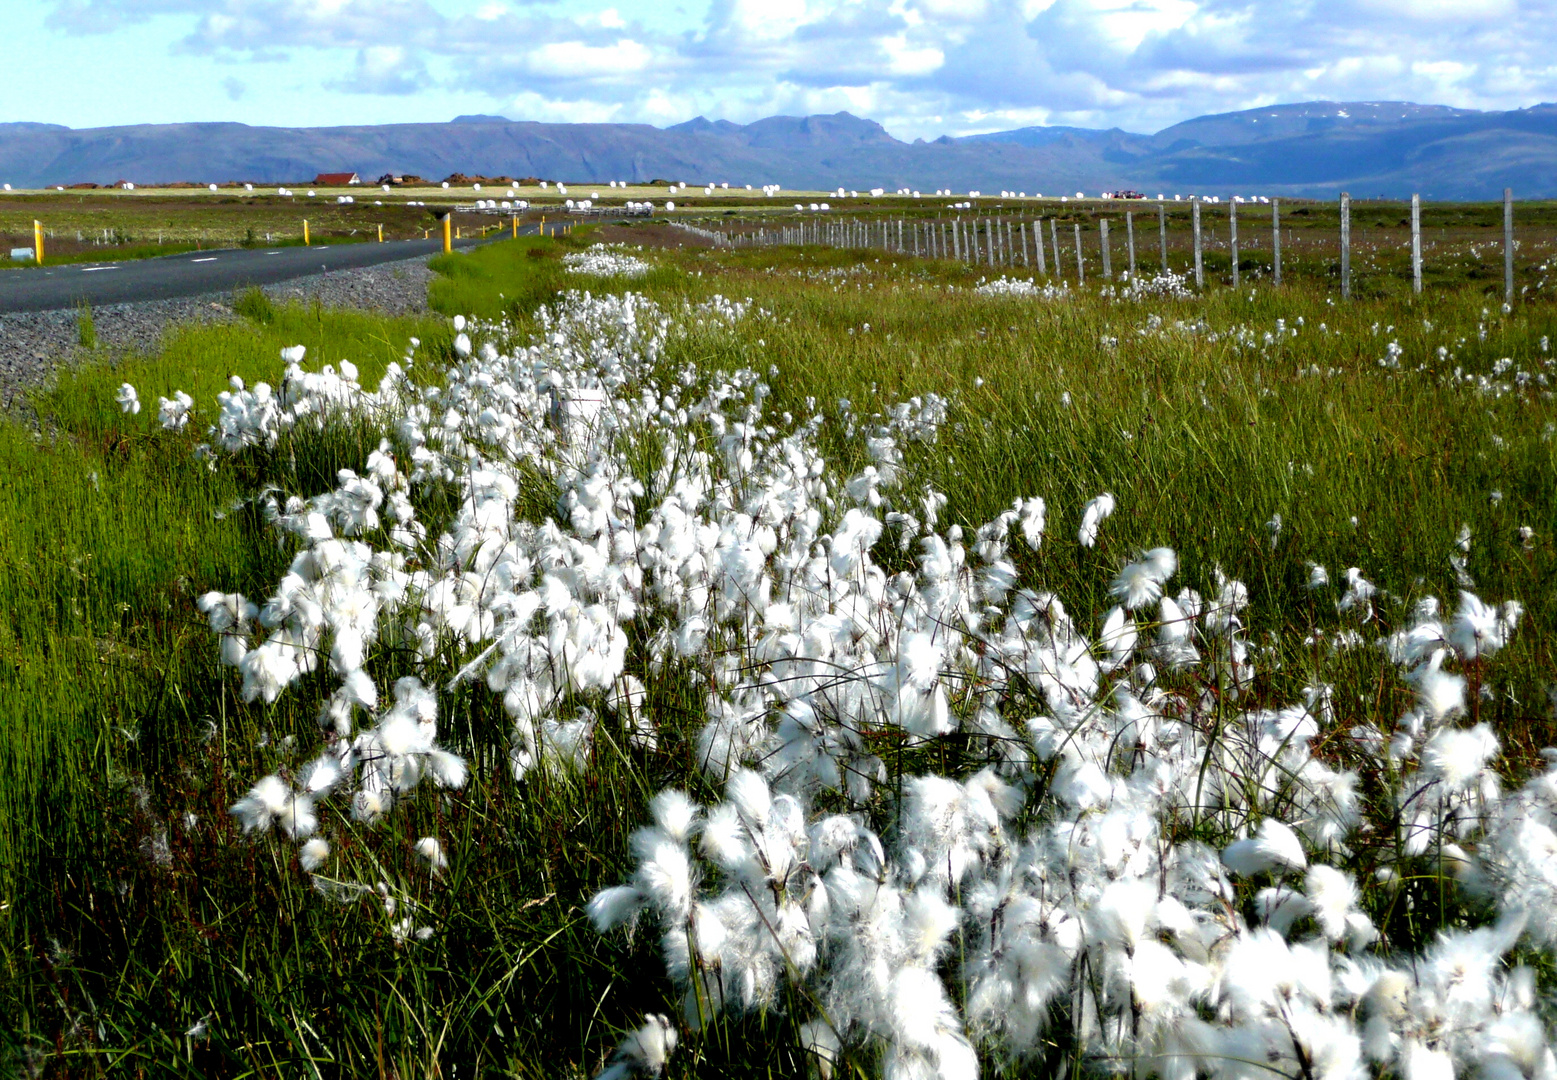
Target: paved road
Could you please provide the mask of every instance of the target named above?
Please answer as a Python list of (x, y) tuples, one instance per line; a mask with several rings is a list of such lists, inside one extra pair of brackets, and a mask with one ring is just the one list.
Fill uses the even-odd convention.
[[(96, 306), (186, 297), (272, 284), (327, 271), (366, 267), (431, 254), (442, 249), (439, 240), (374, 243), (201, 251), (151, 259), (68, 264), (0, 270), (0, 313), (53, 310), (85, 303)], [(472, 248), (483, 241), (470, 239), (455, 241), (456, 248)]]

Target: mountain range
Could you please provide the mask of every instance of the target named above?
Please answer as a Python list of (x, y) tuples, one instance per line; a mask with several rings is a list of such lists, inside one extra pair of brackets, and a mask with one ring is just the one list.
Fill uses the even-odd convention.
[(258, 183), (305, 183), (318, 172), (353, 170), (369, 181), (384, 173), (530, 176), (582, 183), (663, 179), (808, 189), (1020, 190), (1032, 194), (1135, 188), (1144, 192), (1332, 197), (1343, 189), (1358, 197), (1411, 195), (1440, 200), (1496, 198), (1508, 186), (1521, 198), (1557, 197), (1557, 103), (1498, 113), (1399, 102), (1309, 102), (1197, 117), (1152, 134), (1068, 127), (1033, 127), (934, 141), (894, 139), (879, 123), (847, 114), (771, 117), (745, 125), (699, 118), (667, 128), (638, 124), (555, 124), (473, 115), (442, 123), (296, 128), (197, 123), (82, 129), (35, 123), (0, 123), (0, 180), (21, 188), (126, 179), (142, 184), (240, 180)]

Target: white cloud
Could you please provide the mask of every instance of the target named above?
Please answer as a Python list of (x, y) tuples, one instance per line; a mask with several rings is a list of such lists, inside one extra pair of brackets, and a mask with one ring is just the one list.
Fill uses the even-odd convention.
[(623, 39), (608, 45), (595, 46), (579, 41), (564, 41), (541, 45), (525, 56), (523, 66), (532, 74), (538, 77), (571, 80), (616, 80), (640, 74), (650, 67), (654, 59), (652, 50), (638, 41)]

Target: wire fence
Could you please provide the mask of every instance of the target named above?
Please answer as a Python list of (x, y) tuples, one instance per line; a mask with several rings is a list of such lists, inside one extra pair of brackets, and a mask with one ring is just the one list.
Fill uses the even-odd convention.
[[(823, 213), (809, 220), (710, 228), (675, 222), (676, 226), (727, 247), (800, 246), (879, 250), (907, 256), (952, 260), (993, 270), (1017, 270), (1084, 283), (1090, 274), (1107, 281), (1138, 278), (1143, 272), (1171, 274), (1170, 250), (1183, 255), (1179, 233), (1170, 245), (1170, 213), (1177, 204), (1162, 200), (1084, 223), (1066, 220), (1071, 228), (1062, 230), (1061, 216), (965, 212), (933, 218), (884, 215), (877, 217), (833, 217)], [(1208, 287), (1207, 253), (1213, 248), (1227, 254), (1231, 287), (1242, 287), (1246, 271), (1281, 285), (1285, 274), (1283, 240), (1289, 260), (1295, 244), (1305, 257), (1329, 255), (1327, 238), (1308, 225), (1298, 237), (1284, 222), (1282, 201), (1213, 203), (1196, 199), (1189, 202), (1189, 253), (1182, 270), (1198, 290)], [(1335, 271), (1342, 299), (1351, 299), (1354, 285), (1352, 201), (1346, 192), (1337, 201), (1338, 226), (1334, 234)], [(1504, 301), (1515, 300), (1515, 236), (1513, 192), (1505, 188), (1502, 204), (1501, 247)], [(1424, 248), (1421, 198), (1414, 194), (1410, 201), (1409, 265), (1413, 292), (1424, 289)], [(1370, 257), (1378, 250), (1377, 241), (1367, 251)], [(1309, 203), (1296, 213), (1310, 214)]]

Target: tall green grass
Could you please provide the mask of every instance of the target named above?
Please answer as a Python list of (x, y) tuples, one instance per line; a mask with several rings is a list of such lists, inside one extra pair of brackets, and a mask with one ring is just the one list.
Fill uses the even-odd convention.
[[(286, 846), (240, 836), (226, 809), (256, 777), (292, 762), (289, 736), (308, 745), (322, 674), (269, 707), (239, 702), (192, 601), (209, 588), (267, 596), (287, 558), (247, 498), (266, 486), (306, 495), (326, 489), (338, 467), (359, 467), (381, 433), (363, 427), (250, 454), (211, 473), (190, 453), (228, 377), (280, 380), (279, 348), (306, 344), (309, 368), (350, 358), (370, 386), (415, 335), (424, 378), (451, 349), (446, 319), (397, 320), (296, 306), (254, 311), (246, 324), (184, 330), (158, 354), (70, 372), (34, 401), (46, 434), (0, 426), (0, 797), (0, 1032), (6, 1064), (68, 1075), (299, 1076), (586, 1076), (599, 1067), (619, 1028), (670, 997), (651, 941), (600, 940), (579, 911), (594, 888), (621, 880), (626, 840), (651, 791), (686, 778), (702, 692), (668, 678), (649, 688), (662, 742), (652, 753), (603, 739), (589, 774), (571, 779), (536, 771), (517, 784), (504, 771), (508, 724), (492, 694), (467, 686), (441, 694), (440, 735), (474, 763), (477, 779), (461, 793), (416, 799), (384, 827), (340, 826), (348, 858), (425, 907), (430, 942), (397, 947), (375, 897), (336, 903), (310, 889)], [(1488, 599), (1522, 598), (1531, 617), (1500, 663), (1499, 694), (1480, 705), (1517, 761), (1553, 739), (1545, 692), (1553, 669), (1548, 628), (1557, 618), (1552, 408), (1540, 389), (1495, 397), (1444, 383), (1455, 367), (1486, 373), (1500, 357), (1543, 374), (1557, 318), (1545, 304), (1489, 313), (1479, 292), (1337, 304), (1321, 287), (1214, 291), (1198, 301), (1131, 303), (1079, 296), (1055, 302), (978, 297), (968, 269), (860, 253), (797, 250), (649, 252), (660, 269), (635, 282), (577, 279), (559, 259), (580, 237), (503, 243), (434, 261), (433, 309), (525, 325), (560, 288), (642, 289), (670, 307), (723, 292), (758, 308), (734, 333), (693, 334), (674, 342), (664, 362), (766, 371), (774, 414), (856, 416), (855, 437), (828, 436), (828, 457), (854, 470), (871, 414), (918, 393), (951, 397), (954, 423), (934, 445), (909, 447), (909, 476), (948, 494), (948, 519), (976, 526), (1024, 495), (1050, 502), (1050, 540), (1017, 556), (1026, 580), (1056, 588), (1072, 611), (1096, 606), (1121, 559), (1161, 543), (1180, 551), (1184, 583), (1207, 590), (1214, 565), (1250, 584), (1255, 642), (1270, 646), (1256, 695), (1284, 703), (1310, 678), (1335, 682), (1341, 726), (1397, 711), (1396, 690), (1371, 681), (1375, 667), (1304, 641), (1294, 627), (1334, 624), (1334, 593), (1306, 589), (1310, 560), (1339, 579), (1349, 565), (1406, 600), (1456, 589), (1449, 559), (1461, 523), (1473, 531), (1468, 570)], [(673, 1065), (678, 1076), (799, 1076), (805, 1067), (786, 1039), (750, 1039), (751, 1029), (789, 1023), (772, 1016), (716, 1026)], [(1121, 505), (1092, 552), (1072, 543), (1081, 504), (1108, 489)], [(154, 431), (155, 396), (186, 390), (201, 409), (187, 435)], [(444, 836), (454, 861), (445, 877), (432, 881), (403, 855), (418, 835)], [(111, 399), (121, 381), (137, 385), (147, 410), (125, 417)], [(1402, 372), (1378, 367), (1390, 339), (1405, 348)], [(1299, 336), (1264, 345), (1264, 333), (1302, 318)], [(386, 678), (406, 666), (386, 656)]]

